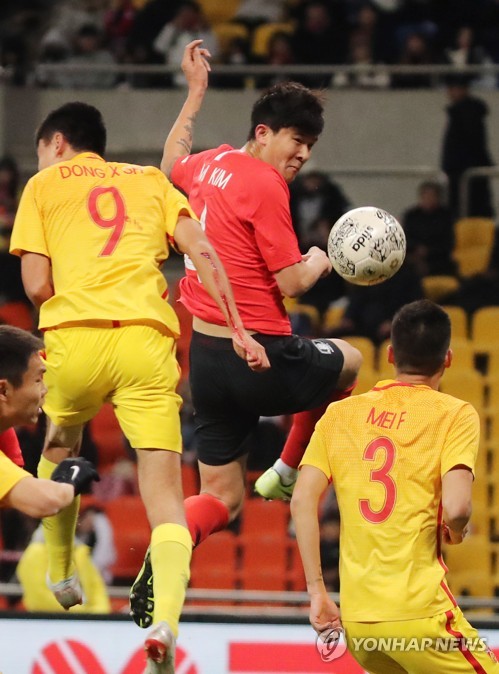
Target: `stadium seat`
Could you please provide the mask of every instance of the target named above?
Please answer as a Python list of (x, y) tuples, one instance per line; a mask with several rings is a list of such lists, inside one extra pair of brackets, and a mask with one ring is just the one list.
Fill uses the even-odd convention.
[(456, 596), (491, 597), (494, 595), (494, 580), (490, 573), (477, 571), (475, 569), (449, 574), (448, 582), (452, 593)]
[(379, 380), (382, 379), (379, 372), (370, 369), (366, 367), (362, 366), (358, 374), (357, 379), (357, 384), (354, 390), (354, 395), (364, 393), (372, 389)]
[(288, 549), (288, 540), (285, 536), (278, 540), (264, 537), (259, 533), (244, 535), (239, 537), (241, 548), (241, 560), (240, 581), (242, 589), (253, 590), (283, 591), (287, 589)]
[(288, 589), (291, 591), (303, 592), (307, 590), (305, 576), (301, 559), (297, 543), (295, 539), (290, 538), (288, 545), (289, 567), (287, 574), (288, 582)]
[(262, 535), (266, 534), (277, 537), (286, 537), (287, 535), (290, 514), (289, 513), (289, 504), (282, 501), (268, 501), (258, 498), (250, 498), (245, 501), (244, 508), (242, 515), (241, 530), (241, 534), (250, 534), (258, 532)]
[(452, 338), (451, 343), (451, 347), (453, 354), (452, 367), (456, 367), (460, 369), (468, 369), (473, 370), (475, 367), (475, 355), (473, 346), (470, 340), (459, 338)]
[(478, 309), (472, 316), (471, 323), (471, 338), (473, 342), (476, 353), (486, 353), (492, 349), (497, 348), (497, 337), (499, 333), (499, 306), (491, 306)]
[(423, 291), (426, 298), (438, 303), (440, 303), (451, 293), (456, 291), (459, 286), (459, 282), (456, 277), (448, 275), (430, 275), (422, 278)]
[(237, 584), (238, 548), (237, 537), (229, 531), (222, 531), (209, 536), (204, 542), (194, 549), (191, 564), (191, 577), (190, 586), (194, 588), (227, 589), (235, 589)]
[(219, 23), (227, 22), (234, 18), (234, 16), (239, 6), (240, 0), (200, 0), (199, 4), (200, 4), (206, 17), (211, 25), (214, 26)]
[(465, 311), (462, 307), (443, 304), (442, 307), (448, 314), (451, 322), (452, 335), (452, 339), (468, 339), (469, 337), (468, 317)]
[(493, 245), (495, 232), (495, 224), (493, 220), (489, 218), (468, 217), (457, 220), (454, 226), (455, 238), (455, 244), (453, 256), (458, 265), (459, 275), (462, 277), (468, 277), (478, 273), (484, 272), (488, 266)]
[(198, 494), (200, 485), (199, 472), (197, 466), (183, 463), (182, 466), (182, 479), (184, 498)]
[(268, 52), (269, 43), (273, 35), (279, 32), (284, 32), (290, 34), (294, 32), (295, 28), (292, 23), (276, 22), (270, 22), (272, 23), (262, 24), (257, 27), (254, 32), (251, 50), (254, 56), (258, 58), (263, 59), (267, 56)]
[(125, 446), (125, 439), (117, 420), (112, 403), (106, 403), (101, 408), (97, 415), (89, 422), (89, 429), (92, 440), (95, 442), (98, 452), (98, 468), (101, 472), (105, 472), (111, 468), (118, 460), (127, 458), (127, 454)]
[(225, 22), (213, 25), (213, 30), (217, 38), (222, 55), (228, 51), (232, 42), (237, 39), (244, 40), (249, 40), (249, 30), (242, 24)]
[(331, 331), (337, 328), (345, 312), (345, 306), (341, 305), (333, 305), (327, 309), (324, 315), (323, 320), (322, 328), (323, 334), (327, 336)]
[(485, 405), (485, 382), (483, 376), (475, 370), (453, 366), (446, 370), (440, 384), (440, 391), (451, 395), (471, 403), (476, 408), (479, 413), (482, 413)]
[(10, 325), (29, 331), (33, 331), (36, 327), (33, 312), (27, 304), (23, 302), (7, 302), (0, 305), (0, 323), (4, 323)]
[(363, 357), (363, 362), (362, 367), (366, 367), (372, 370), (375, 370), (376, 360), (376, 348), (373, 342), (369, 338), (365, 337), (352, 335), (343, 337), (347, 342), (360, 351)]
[(150, 542), (150, 528), (145, 509), (140, 496), (121, 496), (105, 503), (105, 511), (113, 528), (117, 557), (112, 569), (114, 580), (123, 583), (132, 581), (139, 571), (143, 561), (145, 553)]
[(492, 550), (488, 535), (483, 534), (469, 535), (460, 545), (443, 545), (444, 560), (449, 569), (449, 574), (454, 575), (463, 571), (469, 571), (471, 564), (473, 569), (477, 572), (492, 573)]

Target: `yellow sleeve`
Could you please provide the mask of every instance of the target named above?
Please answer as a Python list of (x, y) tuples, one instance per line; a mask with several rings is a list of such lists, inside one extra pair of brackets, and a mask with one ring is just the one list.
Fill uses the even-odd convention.
[(85, 600), (84, 604), (75, 608), (78, 612), (87, 613), (97, 613), (102, 614), (110, 612), (111, 608), (106, 586), (100, 572), (92, 561), (91, 550), (87, 545), (79, 545), (75, 547), (74, 558), (78, 574), (82, 587)]
[(15, 464), (0, 450), (0, 502), (19, 481), (27, 477), (32, 477), (31, 474)]
[(451, 424), (447, 434), (441, 458), (441, 476), (442, 476), (457, 465), (464, 465), (470, 468), (474, 472), (474, 468), (479, 448), (480, 426), (479, 415), (472, 405), (467, 403), (460, 407)]
[(23, 192), (17, 212), (12, 232), (10, 246), (10, 252), (15, 255), (21, 255), (22, 251), (37, 253), (50, 258), (46, 241), (42, 218), (38, 202), (35, 196), (35, 177), (30, 179)]
[(300, 467), (304, 465), (310, 465), (316, 467), (324, 473), (330, 482), (332, 478), (332, 472), (328, 452), (323, 419), (321, 419), (317, 424), (301, 462)]

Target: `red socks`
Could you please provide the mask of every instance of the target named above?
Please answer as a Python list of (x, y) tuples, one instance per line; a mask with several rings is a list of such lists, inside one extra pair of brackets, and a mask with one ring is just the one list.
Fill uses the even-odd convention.
[(226, 528), (229, 522), (229, 512), (225, 504), (215, 497), (209, 494), (204, 493), (196, 496), (192, 496), (184, 500), (184, 504), (188, 528), (195, 546), (202, 542), (211, 534)]
[(0, 434), (0, 450), (14, 463), (20, 467), (24, 467), (24, 461), (18, 439), (16, 434), (14, 428), (10, 428)]
[(328, 401), (321, 406), (308, 411), (294, 414), (293, 419), (292, 426), (283, 449), (280, 456), (281, 460), (289, 467), (297, 469), (299, 465), (317, 422), (324, 413), (330, 403), (336, 401), (344, 399), (350, 396), (355, 387), (355, 384), (346, 389), (334, 391)]

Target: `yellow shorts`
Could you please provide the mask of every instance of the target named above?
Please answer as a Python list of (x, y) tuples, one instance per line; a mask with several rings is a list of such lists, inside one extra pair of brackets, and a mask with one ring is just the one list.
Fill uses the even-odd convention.
[(109, 401), (114, 405), (117, 418), (124, 433), (134, 449), (158, 448), (181, 452), (182, 447), (179, 412), (182, 398), (176, 393), (180, 372), (176, 359), (176, 344), (174, 339), (149, 326), (132, 325), (118, 328), (72, 327), (47, 331), (44, 336), (47, 368), (45, 379), (48, 389), (44, 410), (55, 426), (68, 427), (83, 424), (95, 416), (104, 402)]
[(30, 473), (15, 464), (0, 450), (0, 502), (18, 482), (26, 477), (31, 477)]
[(499, 664), (477, 632), (464, 617), (459, 607), (429, 618), (391, 622), (363, 623), (343, 621), (348, 649), (361, 666), (371, 674), (426, 674), (430, 673), (461, 674), (499, 674)]

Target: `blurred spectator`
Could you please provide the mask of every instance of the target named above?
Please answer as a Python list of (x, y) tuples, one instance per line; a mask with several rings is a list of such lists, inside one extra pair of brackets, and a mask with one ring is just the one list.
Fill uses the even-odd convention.
[[(441, 161), (441, 165), (449, 180), (449, 205), (454, 219), (460, 216), (460, 185), (463, 174), (468, 168), (492, 166), (493, 162), (488, 147), (486, 120), (489, 111), (486, 102), (469, 94), (469, 77), (454, 75), (447, 78), (447, 93), (450, 104), (447, 108), (448, 120), (444, 134)], [(492, 197), (488, 177), (478, 177), (469, 182), (469, 198), (464, 215), (473, 216), (493, 217)]]
[(341, 337), (347, 335), (358, 335), (370, 338), (375, 344), (379, 344), (390, 336), (391, 321), (397, 310), (407, 303), (423, 298), (424, 294), (421, 282), (421, 278), (410, 258), (406, 257), (403, 265), (393, 277), (377, 285), (364, 287), (347, 284), (349, 289), (347, 306), (344, 315), (336, 329), (329, 333), (329, 337)]
[[(416, 66), (429, 65), (435, 62), (431, 47), (428, 38), (422, 33), (414, 32), (407, 35), (398, 59), (398, 65)], [(405, 89), (429, 88), (432, 84), (431, 75), (398, 73), (392, 75), (392, 88)]]
[[(458, 67), (470, 65), (482, 65), (491, 64), (492, 60), (481, 45), (477, 44), (475, 40), (475, 32), (473, 28), (469, 26), (461, 26), (456, 32), (452, 46), (448, 47), (444, 52), (444, 60), (448, 63)], [(480, 77), (476, 76), (471, 77), (470, 80), (474, 85), (482, 88), (495, 88), (495, 76), (484, 75)]]
[(290, 185), (290, 206), (293, 224), (301, 249), (304, 253), (310, 247), (312, 239), (316, 237), (315, 233), (311, 234), (311, 227), (319, 219), (328, 220), (330, 228), (339, 217), (349, 210), (351, 205), (341, 188), (326, 173), (316, 170), (308, 170), (297, 177)]
[[(173, 19), (164, 26), (154, 41), (154, 49), (163, 56), (165, 63), (180, 66), (186, 45), (194, 39), (203, 39), (203, 45), (211, 54), (213, 61), (218, 58), (218, 45), (216, 37), (205, 16), (200, 5), (196, 2), (189, 0), (182, 0)], [(181, 87), (186, 85), (185, 76), (180, 72), (174, 74), (172, 80), (175, 86)]]
[(74, 38), (83, 26), (93, 25), (98, 31), (102, 29), (106, 12), (108, 7), (108, 0), (59, 0), (52, 4), (52, 10), (49, 20), (50, 27), (41, 40), (41, 48), (44, 52), (46, 45), (57, 45), (71, 52)]
[(407, 240), (407, 246), (418, 271), (421, 276), (432, 275), (454, 275), (456, 271), (456, 265), (452, 258), (452, 253), (454, 246), (454, 222), (450, 210), (443, 202), (443, 188), (439, 183), (428, 181), (421, 184), (418, 191), (418, 203), (403, 214), (402, 221)]
[(107, 11), (104, 18), (104, 30), (105, 44), (113, 55), (117, 62), (123, 63), (126, 60), (128, 40), (135, 20), (137, 11), (132, 0), (115, 0), (112, 8)]
[[(227, 46), (220, 55), (219, 62), (225, 65), (243, 65), (251, 63), (251, 53), (249, 40), (242, 37), (236, 37), (231, 39)], [(222, 88), (238, 89), (246, 87), (247, 76), (243, 75), (226, 75), (210, 75), (210, 81), (212, 85)]]
[(281, 22), (287, 20), (287, 0), (240, 0), (238, 8), (232, 20), (238, 23), (242, 23), (251, 29), (263, 23), (274, 22)]
[(136, 463), (131, 459), (120, 459), (113, 464), (111, 470), (102, 475), (100, 482), (94, 484), (92, 494), (98, 499), (102, 501), (108, 501), (124, 495), (138, 495), (139, 493)]
[[(0, 531), (2, 543), (2, 552), (0, 566), (0, 582), (14, 582), (16, 568), (21, 552), (25, 550), (38, 523), (38, 520), (32, 518), (16, 510), (9, 508), (3, 508), (1, 514), (1, 524)], [(14, 606), (17, 602), (19, 597), (14, 596), (8, 599), (8, 604)]]
[(92, 24), (88, 24), (81, 27), (74, 38), (73, 53), (67, 60), (67, 65), (86, 66), (90, 67), (73, 71), (69, 71), (64, 76), (66, 80), (63, 88), (74, 88), (78, 89), (87, 88), (110, 88), (115, 85), (117, 80), (116, 73), (109, 70), (94, 70), (90, 66), (106, 65), (110, 66), (115, 64), (115, 60), (112, 54), (102, 47), (102, 32)]
[[(299, 18), (299, 22), (293, 37), (294, 52), (298, 63), (312, 65), (342, 64), (346, 61), (346, 28), (343, 16), (342, 6), (337, 3), (331, 2), (327, 3), (321, 0), (312, 0), (303, 6), (302, 14)], [(327, 75), (299, 77), (299, 80), (308, 86), (317, 87), (329, 85), (331, 77)]]
[(98, 570), (101, 574), (106, 584), (112, 584), (113, 579), (112, 572), (112, 566), (116, 560), (116, 550), (114, 540), (113, 528), (109, 519), (103, 510), (96, 504), (90, 504), (81, 508), (78, 519), (76, 534), (79, 540), (91, 549), (92, 560)]
[(259, 88), (264, 88), (269, 87), (279, 82), (291, 79), (289, 74), (278, 74), (279, 66), (296, 64), (297, 60), (294, 50), (294, 42), (293, 38), (290, 34), (283, 31), (276, 31), (271, 37), (268, 44), (268, 50), (267, 55), (261, 63), (265, 65), (273, 65), (277, 66), (275, 75), (265, 76), (259, 77), (255, 85)]
[(130, 31), (129, 38), (130, 44), (132, 51), (138, 46), (145, 48), (149, 48), (163, 27), (173, 19), (182, 3), (182, 0), (149, 0), (136, 14)]
[(0, 161), (0, 267), (1, 271), (0, 278), (0, 303), (23, 301), (30, 307), (30, 303), (25, 294), (21, 278), (20, 259), (16, 259), (8, 253), (12, 228), (18, 204), (18, 197), (20, 186), (20, 175), (16, 161), (11, 157), (5, 155)]
[[(61, 612), (65, 610), (57, 601), (47, 586), (46, 579), (48, 567), (48, 557), (41, 524), (34, 534), (30, 543), (24, 552), (18, 564), (16, 572), (23, 591), (23, 603), (27, 611), (52, 612)], [(84, 544), (76, 537), (74, 543), (74, 560), (77, 572), (83, 589), (84, 603), (71, 608), (71, 613), (109, 613), (111, 609), (109, 599), (104, 581), (92, 559), (90, 547)]]
[(339, 72), (334, 75), (333, 82), (333, 86), (339, 88), (353, 87), (366, 89), (387, 88), (390, 86), (390, 77), (387, 72), (377, 70), (374, 71), (368, 67), (374, 65), (373, 56), (369, 42), (364, 42), (363, 38), (359, 39), (357, 35), (353, 34), (350, 40), (348, 63), (350, 65), (356, 66), (356, 71), (351, 73)]

